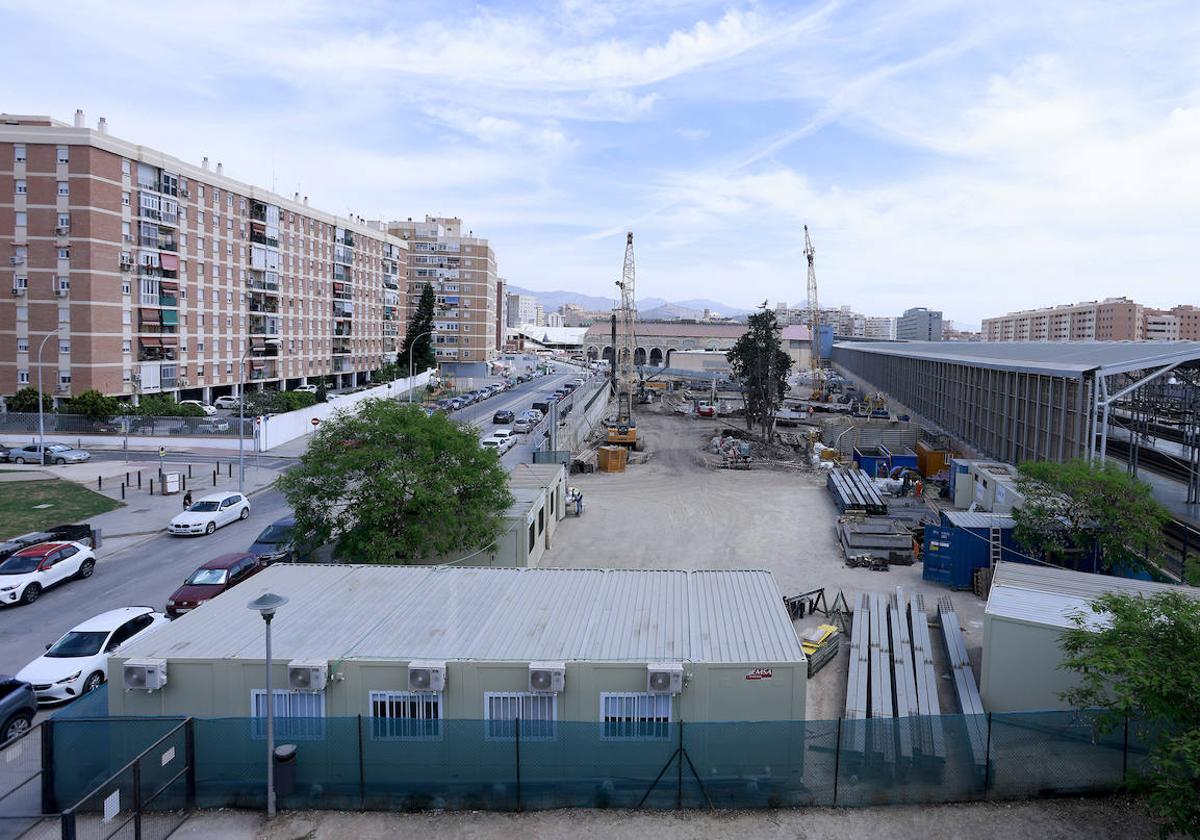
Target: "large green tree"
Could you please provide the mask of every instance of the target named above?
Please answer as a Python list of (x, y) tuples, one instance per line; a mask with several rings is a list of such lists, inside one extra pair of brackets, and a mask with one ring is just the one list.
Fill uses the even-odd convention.
[(1147, 744), (1148, 753), (1144, 771), (1132, 771), (1131, 786), (1145, 794), (1149, 811), (1163, 821), (1163, 837), (1172, 832), (1200, 838), (1200, 655), (1200, 600), (1170, 591), (1150, 598), (1110, 593), (1098, 598), (1087, 611), (1072, 615), (1074, 627), (1064, 633), (1062, 643), (1066, 656), (1063, 667), (1079, 674), (1078, 684), (1063, 695), (1074, 708), (1102, 709), (1097, 725), (1102, 734), (1129, 725), (1129, 744)]
[[(38, 406), (39, 392), (36, 388), (27, 386), (19, 390), (6, 401), (8, 410), (13, 412), (26, 413), (38, 413)], [(46, 394), (41, 394), (42, 407), (43, 411), (53, 411), (53, 398)]]
[(743, 385), (745, 397), (747, 428), (751, 430), (756, 423), (768, 437), (773, 429), (773, 415), (781, 407), (787, 388), (787, 377), (792, 364), (791, 357), (780, 348), (781, 330), (773, 311), (764, 307), (748, 317), (748, 328), (726, 355), (732, 369), (733, 377)]
[(1089, 463), (1081, 458), (1063, 463), (1045, 462), (1027, 462), (1020, 465), (1018, 487), (1025, 500), (1014, 512), (1016, 539), (1036, 555), (1055, 563), (1061, 563), (1072, 553), (1097, 551), (1100, 568), (1111, 570), (1115, 565), (1144, 566), (1148, 557), (1153, 562), (1163, 549), (1163, 527), (1169, 519), (1169, 512), (1152, 497), (1150, 487), (1110, 462)]
[(96, 390), (91, 389), (68, 399), (61, 409), (61, 413), (75, 415), (81, 415), (92, 420), (104, 421), (118, 415), (124, 414), (128, 409), (125, 403), (113, 397), (105, 396)]
[(410, 354), (412, 358), (412, 368), (414, 375), (436, 366), (437, 362), (433, 347), (433, 337), (430, 333), (434, 329), (435, 299), (432, 284), (426, 283), (423, 288), (417, 306), (410, 319), (402, 346), (396, 361), (397, 367), (406, 377), (410, 366)]
[(337, 555), (353, 562), (391, 564), (418, 563), (465, 550), (487, 549), (500, 533), (501, 514), (512, 502), (505, 474), (495, 453), (480, 447), (478, 437), (438, 413), (428, 416), (418, 407), (389, 400), (375, 399), (362, 402), (354, 413), (341, 413), (320, 426), (299, 465), (283, 475), (277, 483), (295, 514), (298, 529), (318, 545), (335, 542)]

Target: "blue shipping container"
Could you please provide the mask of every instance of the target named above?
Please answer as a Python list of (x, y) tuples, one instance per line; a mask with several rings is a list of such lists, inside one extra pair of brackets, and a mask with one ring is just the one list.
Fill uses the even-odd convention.
[(871, 478), (886, 477), (889, 469), (889, 458), (886, 450), (878, 447), (855, 447), (853, 457), (855, 464)]
[[(989, 522), (973, 527), (957, 527), (947, 520), (947, 514), (960, 512), (943, 512), (942, 524), (935, 526), (925, 526), (922, 553), (922, 579), (944, 585), (956, 590), (972, 590), (974, 570), (990, 566)], [(1001, 527), (1001, 560), (1024, 562), (1024, 558), (1015, 543), (1011, 518), (1007, 520), (1007, 527)], [(987, 514), (967, 514), (971, 516), (987, 517)]]
[(882, 445), (879, 449), (888, 455), (889, 473), (899, 467), (917, 470), (917, 455), (912, 449), (905, 447), (897, 451), (893, 451)]

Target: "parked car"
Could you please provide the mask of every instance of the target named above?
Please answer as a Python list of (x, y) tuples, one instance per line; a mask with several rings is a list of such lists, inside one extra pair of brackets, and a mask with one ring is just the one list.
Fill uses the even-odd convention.
[(259, 534), (247, 551), (260, 558), (263, 562), (268, 563), (284, 560), (296, 560), (297, 551), (293, 543), (293, 538), (295, 527), (295, 519), (292, 515), (276, 520)]
[(38, 709), (36, 695), (31, 684), (7, 675), (0, 675), (0, 746), (24, 734), (29, 730)]
[(260, 571), (267, 565), (262, 558), (248, 552), (221, 554), (196, 569), (166, 601), (166, 615), (170, 618), (175, 618), (199, 606)]
[(196, 433), (205, 434), (224, 433), (229, 431), (231, 427), (229, 421), (223, 418), (213, 418), (202, 420), (196, 423), (193, 428)]
[(213, 405), (219, 409), (238, 409), (240, 402), (239, 397), (226, 395), (218, 397), (214, 400)]
[(91, 549), (81, 543), (71, 542), (44, 542), (17, 551), (0, 564), (0, 604), (31, 604), (39, 598), (43, 591), (68, 580), (89, 578), (92, 574), (95, 566), (95, 555)]
[(523, 416), (528, 417), (535, 425), (543, 419), (545, 415), (541, 409), (533, 408), (535, 409), (530, 409), (523, 412)]
[(119, 608), (98, 615), (78, 625), (48, 646), (46, 652), (20, 670), (15, 678), (32, 684), (39, 703), (66, 702), (96, 689), (107, 680), (108, 659), (120, 646), (150, 633), (166, 624), (168, 620), (163, 614), (144, 606)]
[(508, 424), (513, 422), (515, 418), (514, 412), (507, 410), (501, 410), (496, 412), (493, 416), (492, 422), (495, 424)]
[(171, 520), (168, 527), (168, 532), (175, 535), (212, 534), (218, 528), (240, 519), (247, 519), (250, 513), (250, 504), (246, 497), (238, 493), (222, 494), (207, 495), (194, 502), (191, 506)]
[(45, 531), (33, 532), (11, 538), (0, 544), (0, 563), (22, 549), (41, 543), (54, 541), (63, 542), (78, 542), (91, 549), (96, 549), (97, 534), (88, 524), (80, 525), (61, 525), (55, 526)]
[(318, 385), (308, 384), (310, 385), (302, 385), (297, 387), (292, 391), (298, 392), (311, 393), (315, 394), (318, 390)]
[(495, 450), (498, 455), (502, 455), (508, 451), (512, 444), (505, 438), (488, 437), (481, 441), (481, 445), (484, 449)]
[(496, 439), (504, 441), (506, 445), (506, 449), (516, 445), (517, 441), (517, 435), (515, 431), (508, 429), (498, 429), (490, 436)]
[(56, 464), (61, 465), (69, 463), (82, 463), (90, 460), (90, 453), (84, 450), (73, 448), (66, 444), (55, 442), (45, 444), (44, 457), (38, 457), (41, 450), (39, 444), (32, 444), (10, 451), (10, 459), (18, 464), (33, 463)]
[(0, 443), (0, 462), (7, 462), (10, 458), (10, 448)]
[(182, 400), (178, 402), (181, 405), (191, 405), (200, 408), (206, 416), (210, 416), (216, 414), (217, 408), (198, 400)]
[(716, 410), (714, 406), (706, 402), (700, 402), (696, 408), (696, 415), (703, 417), (714, 417), (716, 414)]
[(527, 433), (531, 431), (535, 424), (531, 419), (524, 417), (515, 420), (512, 426), (513, 433)]

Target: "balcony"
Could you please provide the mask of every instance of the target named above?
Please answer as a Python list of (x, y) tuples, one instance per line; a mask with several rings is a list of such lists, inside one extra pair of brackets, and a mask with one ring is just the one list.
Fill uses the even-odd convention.
[(332, 372), (337, 373), (345, 372), (351, 369), (351, 366), (348, 359), (339, 356), (332, 359)]
[(346, 355), (351, 353), (350, 345), (348, 340), (343, 341), (334, 341), (332, 345), (332, 353), (336, 355)]
[(252, 201), (249, 210), (249, 215), (252, 220), (266, 223), (267, 218), (267, 209), (265, 204), (256, 201)]
[(336, 336), (348, 336), (352, 335), (352, 324), (343, 322), (334, 324), (333, 335)]
[(340, 307), (335, 303), (332, 308), (332, 316), (336, 319), (349, 319), (353, 318), (353, 314), (352, 309), (345, 307)]
[(271, 303), (261, 302), (255, 302), (253, 298), (248, 308), (251, 313), (260, 313), (279, 314), (279, 308), (277, 304), (272, 301)]
[(280, 332), (280, 325), (278, 319), (252, 314), (249, 320), (249, 331), (251, 335), (272, 336), (277, 336)]
[(263, 272), (252, 270), (251, 271), (246, 281), (246, 287), (254, 292), (275, 295), (279, 295), (278, 276), (272, 272)]
[(169, 307), (174, 308), (178, 307), (178, 297), (176, 296), (165, 294), (160, 294), (158, 297), (157, 305), (161, 307)]

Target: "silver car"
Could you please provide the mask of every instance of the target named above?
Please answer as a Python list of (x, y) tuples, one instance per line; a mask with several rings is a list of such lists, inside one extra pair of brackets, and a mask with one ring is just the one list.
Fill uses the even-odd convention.
[(12, 450), (9, 456), (11, 460), (18, 464), (33, 463), (57, 464), (82, 463), (90, 460), (90, 453), (80, 449), (75, 449), (65, 444), (55, 442), (45, 444), (44, 457), (39, 457), (40, 445), (34, 444)]

